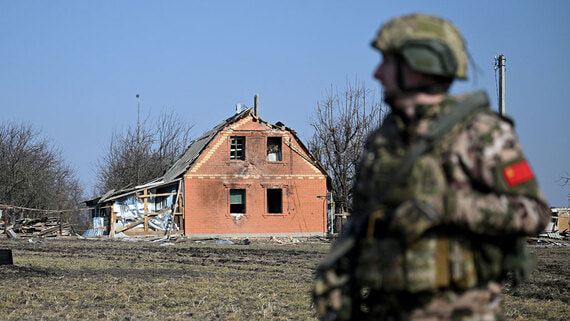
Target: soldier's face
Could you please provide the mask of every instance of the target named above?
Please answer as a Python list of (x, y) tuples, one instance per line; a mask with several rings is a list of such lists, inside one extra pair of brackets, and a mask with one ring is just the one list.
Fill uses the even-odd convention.
[[(414, 88), (414, 87), (436, 83), (436, 81), (432, 76), (414, 71), (403, 61), (398, 62), (398, 59), (392, 54), (385, 53), (383, 57), (382, 61), (374, 73), (374, 77), (380, 81), (386, 96), (390, 96), (404, 91), (408, 88)], [(397, 80), (398, 66), (399, 62), (401, 64), (401, 71), (400, 69), (403, 84), (403, 88), (399, 88)]]
[(380, 64), (374, 73), (374, 77), (379, 80), (383, 88), (386, 95), (396, 92), (398, 88), (397, 86), (396, 75), (397, 70), (396, 59), (394, 55), (388, 54), (383, 54), (383, 58)]

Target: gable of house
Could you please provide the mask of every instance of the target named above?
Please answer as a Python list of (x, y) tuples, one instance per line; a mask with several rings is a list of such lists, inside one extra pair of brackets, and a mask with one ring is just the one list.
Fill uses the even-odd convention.
[[(187, 177), (205, 175), (227, 176), (230, 174), (240, 176), (280, 176), (289, 174), (302, 175), (306, 177), (321, 178), (326, 177), (326, 173), (312, 157), (302, 143), (291, 130), (275, 126), (256, 119), (252, 114), (221, 129), (216, 136), (212, 138), (208, 147), (194, 161), (185, 175)], [(277, 152), (271, 149), (276, 148)]]
[(326, 198), (327, 174), (313, 158), (294, 132), (288, 128), (267, 123), (249, 112), (243, 117), (237, 117), (218, 130), (217, 134), (211, 138), (200, 154), (196, 156), (184, 175), (185, 197), (185, 231), (190, 234), (246, 234), (250, 235), (283, 234), (313, 235), (324, 233), (326, 228)]

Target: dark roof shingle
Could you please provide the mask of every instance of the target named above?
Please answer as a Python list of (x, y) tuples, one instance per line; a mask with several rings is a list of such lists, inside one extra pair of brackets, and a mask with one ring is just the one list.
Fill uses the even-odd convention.
[(172, 167), (164, 174), (163, 179), (165, 183), (175, 180), (185, 173), (200, 155), (218, 133), (230, 124), (235, 122), (243, 118), (252, 112), (252, 108), (249, 108), (241, 112), (233, 115), (233, 116), (223, 121), (210, 130), (205, 133), (200, 137), (193, 141), (180, 159), (174, 163)]

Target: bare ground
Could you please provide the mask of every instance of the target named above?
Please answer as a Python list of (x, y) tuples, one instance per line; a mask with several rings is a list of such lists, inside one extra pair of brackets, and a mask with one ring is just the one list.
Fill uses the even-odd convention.
[[(307, 242), (282, 246), (266, 242), (255, 242), (250, 245), (216, 245), (189, 241), (166, 246), (151, 242), (99, 241), (70, 239), (66, 240), (49, 239), (37, 244), (24, 241), (1, 240), (0, 248), (13, 249), (14, 266), (0, 266), (0, 320), (74, 320), (78, 319), (127, 320), (316, 320), (309, 293), (315, 268), (330, 248), (328, 243)], [(515, 320), (567, 320), (570, 282), (568, 274), (570, 247), (559, 246), (546, 248), (532, 247), (531, 251), (539, 256), (539, 265), (527, 283), (515, 288), (505, 288), (505, 305), (508, 318)]]

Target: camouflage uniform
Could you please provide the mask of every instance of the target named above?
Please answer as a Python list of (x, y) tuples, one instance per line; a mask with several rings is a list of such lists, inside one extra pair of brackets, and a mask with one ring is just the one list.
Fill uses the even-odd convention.
[[(387, 116), (382, 126), (368, 138), (358, 171), (353, 200), (353, 211), (350, 223), (344, 230), (343, 235), (319, 269), (314, 291), (315, 300), (321, 320), (496, 320), (502, 319), (500, 283), (509, 271), (517, 281), (529, 272), (530, 262), (523, 236), (539, 233), (550, 220), (550, 211), (522, 151), (510, 121), (493, 113), (488, 106), (470, 114), (456, 123), (425, 152), (415, 159), (408, 172), (396, 181), (393, 176), (410, 150), (425, 138), (432, 127), (443, 122), (449, 112), (470, 94), (459, 97), (446, 96), (441, 103), (415, 106), (413, 116), (394, 111)], [(466, 55), (463, 41), (455, 26), (436, 17), (425, 15), (413, 15), (393, 20), (384, 26), (372, 46), (383, 52), (395, 53), (415, 71), (443, 77), (443, 86), (428, 88), (404, 88), (399, 78), (401, 92), (418, 92), (422, 90), (445, 92), (453, 78), (466, 78)]]
[[(430, 320), (457, 320), (459, 316), (469, 316), (464, 319), (487, 320), (501, 319), (499, 282), (505, 277), (511, 248), (516, 245), (517, 236), (538, 234), (550, 219), (550, 212), (525, 159), (510, 122), (502, 119), (488, 109), (477, 113), (458, 125), (429, 152), (416, 161), (408, 178), (394, 188), (380, 204), (376, 204), (374, 192), (379, 190), (406, 150), (420, 138), (450, 107), (456, 98), (448, 97), (441, 104), (417, 107), (415, 118), (406, 120), (393, 113), (389, 115), (381, 128), (371, 135), (365, 147), (354, 196), (354, 220), (364, 217), (369, 210), (365, 239), (361, 241), (353, 279), (365, 296), (360, 303), (370, 313), (363, 313), (360, 318), (392, 315), (395, 319)], [(513, 263), (525, 268), (525, 262), (516, 261)]]

